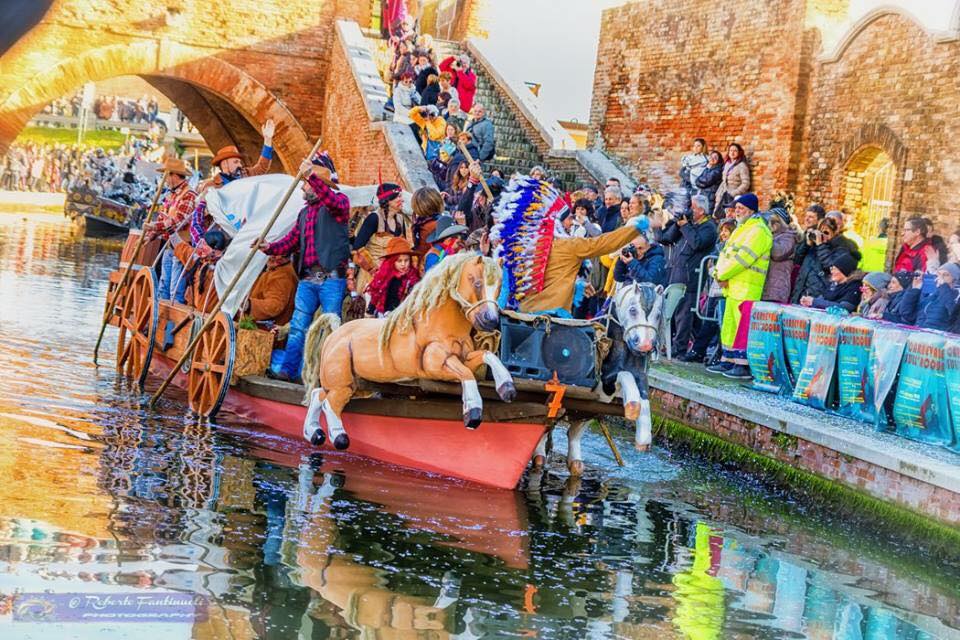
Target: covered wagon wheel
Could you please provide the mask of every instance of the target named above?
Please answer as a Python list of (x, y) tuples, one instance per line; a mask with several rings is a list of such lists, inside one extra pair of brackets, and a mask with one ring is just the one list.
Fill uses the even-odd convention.
[(133, 277), (125, 296), (122, 310), (119, 315), (119, 327), (116, 364), (117, 372), (136, 382), (142, 390), (149, 370), (149, 365), (154, 349), (154, 342), (158, 321), (158, 300), (156, 295), (155, 278), (152, 268), (142, 267)]
[(234, 362), (235, 350), (235, 329), (231, 318), (222, 312), (218, 312), (214, 323), (201, 337), (193, 353), (188, 376), (188, 399), (191, 410), (201, 416), (209, 418), (214, 416), (220, 407), (228, 391)]

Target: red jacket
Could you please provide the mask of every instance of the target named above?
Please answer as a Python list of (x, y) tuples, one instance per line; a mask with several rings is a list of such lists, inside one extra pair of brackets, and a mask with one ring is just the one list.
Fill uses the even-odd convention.
[(472, 69), (453, 69), (452, 65), (456, 57), (451, 55), (440, 63), (440, 72), (450, 72), (452, 78), (451, 83), (457, 90), (459, 98), (461, 109), (466, 112), (470, 111), (472, 107), (477, 88), (477, 77)]
[(926, 253), (926, 249), (930, 244), (929, 240), (924, 240), (912, 248), (905, 244), (902, 247), (896, 257), (893, 270), (894, 273), (902, 271), (913, 272), (925, 272), (927, 258)]

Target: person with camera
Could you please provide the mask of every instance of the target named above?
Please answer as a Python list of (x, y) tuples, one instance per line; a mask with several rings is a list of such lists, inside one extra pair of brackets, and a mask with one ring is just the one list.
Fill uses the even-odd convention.
[(691, 152), (682, 156), (681, 161), (680, 176), (682, 188), (691, 196), (697, 193), (696, 186), (696, 179), (702, 174), (706, 167), (708, 162), (706, 141), (702, 138), (695, 138)]
[(795, 248), (793, 259), (795, 265), (799, 265), (799, 270), (795, 279), (789, 302), (793, 304), (799, 304), (799, 299), (804, 295), (816, 296), (821, 294), (826, 286), (826, 275), (817, 258), (816, 251), (816, 233), (818, 225), (826, 217), (826, 210), (820, 205), (815, 203), (808, 206), (800, 218), (803, 228), (800, 238)]
[(697, 194), (691, 198), (689, 210), (679, 204), (671, 213), (672, 217), (667, 221), (660, 235), (661, 244), (672, 247), (668, 263), (668, 284), (683, 284), (686, 288), (684, 296), (676, 310), (674, 317), (674, 338), (673, 353), (683, 354), (687, 352), (693, 330), (696, 317), (694, 311), (698, 302), (697, 295), (698, 283), (701, 277), (700, 268), (702, 260), (711, 253), (717, 240), (717, 227), (708, 214), (710, 206), (706, 196)]
[(472, 110), (474, 98), (477, 90), (477, 77), (471, 66), (470, 58), (465, 54), (458, 56), (451, 56), (440, 62), (439, 71), (450, 73), (452, 78), (451, 85), (457, 89), (461, 108), (468, 113)]
[(662, 286), (666, 284), (667, 276), (665, 254), (662, 246), (650, 242), (645, 235), (640, 234), (621, 250), (614, 268), (613, 278), (616, 282), (627, 283), (636, 283), (647, 282)]

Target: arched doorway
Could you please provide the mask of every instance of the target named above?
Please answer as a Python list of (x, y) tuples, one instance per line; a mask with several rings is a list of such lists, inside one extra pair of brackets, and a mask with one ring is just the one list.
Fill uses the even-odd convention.
[(841, 200), (843, 209), (853, 215), (853, 228), (864, 238), (875, 238), (886, 232), (888, 226), (896, 223), (895, 199), (896, 178), (898, 169), (894, 159), (878, 146), (866, 146), (855, 152), (844, 168)]

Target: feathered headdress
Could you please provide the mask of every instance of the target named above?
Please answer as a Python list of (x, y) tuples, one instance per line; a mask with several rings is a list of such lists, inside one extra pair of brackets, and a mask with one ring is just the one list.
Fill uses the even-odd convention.
[(497, 208), (493, 213), (494, 225), (491, 231), (491, 241), (500, 241), (496, 257), (503, 257), (505, 285), (508, 289), (507, 309), (517, 309), (524, 298), (537, 293), (543, 289), (545, 271), (554, 239), (554, 226), (567, 205), (560, 194), (549, 183), (524, 175), (517, 174), (512, 177), (509, 184), (502, 194)]

